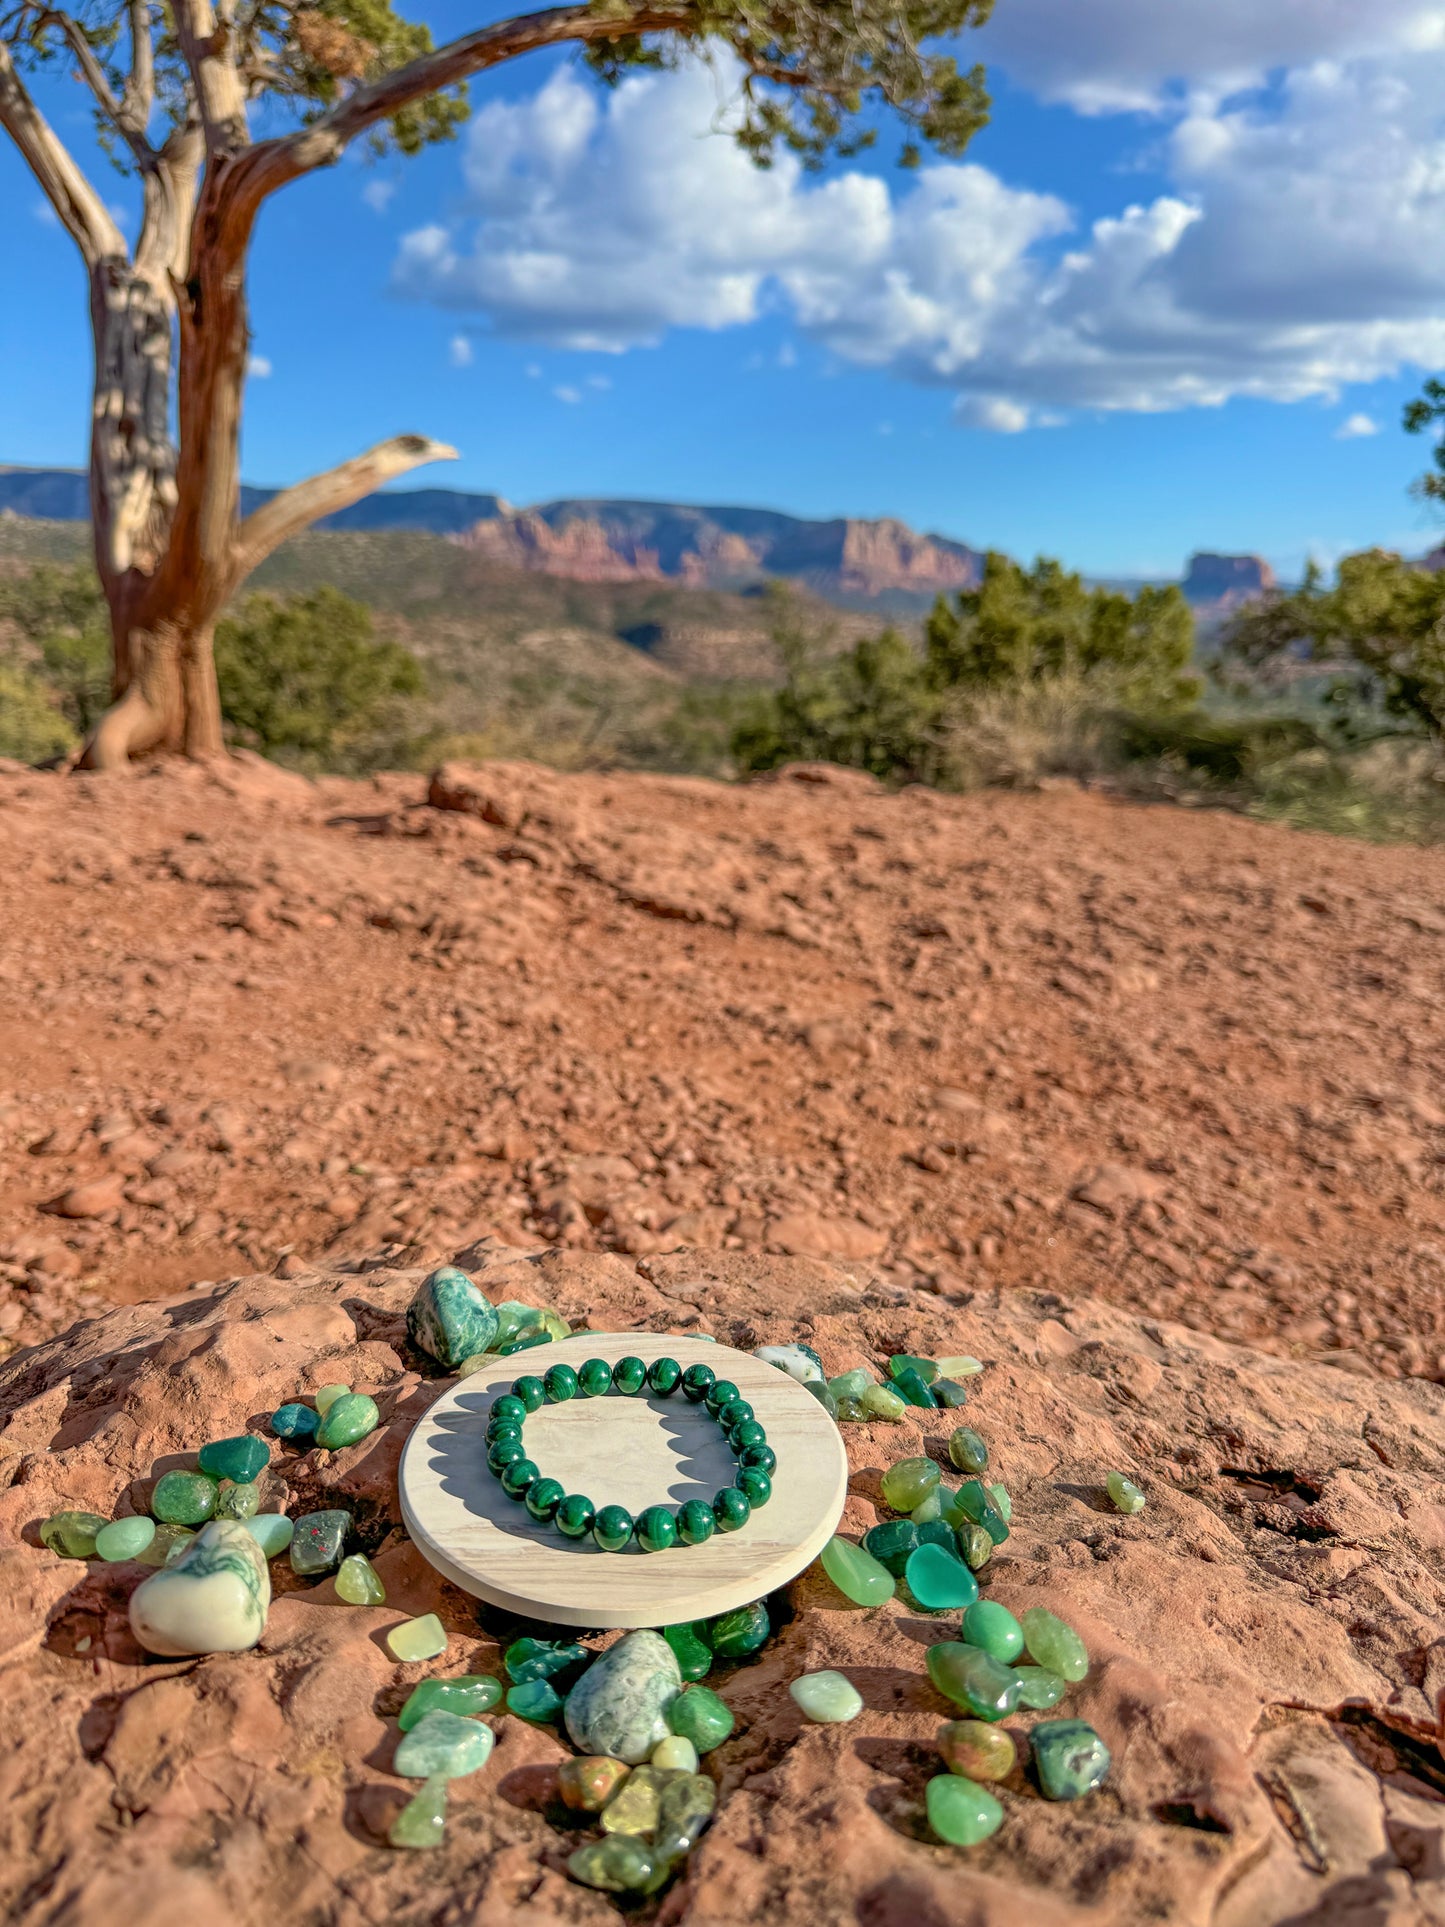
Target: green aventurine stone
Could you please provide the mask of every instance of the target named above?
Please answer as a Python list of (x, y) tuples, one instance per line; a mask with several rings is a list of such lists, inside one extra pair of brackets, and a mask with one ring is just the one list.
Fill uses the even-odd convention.
[(882, 1495), (886, 1503), (897, 1512), (911, 1512), (940, 1481), (941, 1473), (937, 1464), (924, 1457), (914, 1457), (897, 1462), (883, 1474), (881, 1482)]
[(747, 1524), (751, 1516), (751, 1503), (741, 1488), (733, 1487), (718, 1492), (713, 1503), (714, 1518), (718, 1529), (724, 1532), (733, 1532), (739, 1530)]
[(929, 1611), (948, 1611), (970, 1606), (978, 1599), (978, 1585), (969, 1569), (958, 1558), (937, 1545), (923, 1544), (909, 1556), (905, 1567), (904, 1580), (908, 1591), (919, 1605)]
[(541, 1313), (538, 1308), (516, 1301), (501, 1301), (493, 1307), (497, 1322), (497, 1328), (489, 1347), (496, 1352), (528, 1331), (541, 1329)]
[(606, 1361), (594, 1358), (585, 1361), (578, 1369), (578, 1386), (581, 1394), (589, 1398), (604, 1396), (612, 1387), (612, 1368)]
[(401, 1739), (393, 1757), (393, 1771), (403, 1777), (450, 1780), (468, 1775), (485, 1765), (492, 1751), (495, 1737), (490, 1729), (479, 1721), (438, 1707), (426, 1713)]
[(1081, 1681), (1087, 1675), (1089, 1662), (1086, 1647), (1076, 1632), (1057, 1616), (1043, 1608), (1035, 1607), (1024, 1611), (1021, 1622), (1026, 1644), (1031, 1658), (1070, 1683)]
[(735, 1659), (746, 1657), (759, 1650), (770, 1636), (771, 1624), (765, 1601), (756, 1601), (721, 1614), (709, 1621), (707, 1632), (708, 1639), (716, 1658)]
[(660, 1820), (660, 1797), (667, 1778), (665, 1772), (643, 1763), (631, 1771), (602, 1810), (600, 1824), (605, 1833), (638, 1836), (652, 1833)]
[(1021, 1685), (1019, 1704), (1031, 1710), (1040, 1711), (1051, 1709), (1065, 1696), (1068, 1683), (1058, 1675), (1040, 1666), (1022, 1665), (1014, 1668)]
[(1012, 1770), (1017, 1758), (1016, 1744), (1004, 1729), (976, 1720), (948, 1721), (939, 1731), (937, 1743), (942, 1757), (951, 1772), (975, 1781), (996, 1781), (1004, 1779)]
[(209, 1442), (201, 1447), (198, 1457), (199, 1470), (214, 1480), (229, 1479), (241, 1484), (253, 1481), (269, 1462), (269, 1448), (263, 1440), (250, 1435)]
[(986, 1491), (1005, 1523), (1011, 1522), (1013, 1507), (1010, 1495), (1002, 1484), (994, 1483), (986, 1486)]
[(956, 1542), (959, 1553), (971, 1571), (981, 1570), (991, 1559), (994, 1548), (993, 1541), (984, 1526), (966, 1522), (957, 1529)]
[(403, 1621), (386, 1634), (386, 1644), (395, 1658), (405, 1664), (438, 1657), (446, 1650), (447, 1636), (437, 1614), (427, 1614)]
[(500, 1322), (490, 1302), (466, 1274), (452, 1265), (433, 1270), (422, 1282), (407, 1310), (407, 1329), (412, 1342), (447, 1368), (454, 1368), (473, 1355), (490, 1350), (496, 1342)]
[(398, 1726), (403, 1733), (409, 1732), (431, 1711), (444, 1710), (459, 1716), (475, 1716), (489, 1711), (499, 1704), (503, 1696), (502, 1682), (490, 1675), (464, 1675), (451, 1678), (423, 1680), (413, 1690), (398, 1715)]
[(654, 1876), (655, 1864), (653, 1855), (643, 1842), (625, 1834), (617, 1834), (586, 1845), (573, 1852), (567, 1863), (569, 1875), (581, 1883), (606, 1892), (640, 1892), (648, 1887)]
[(1009, 1664), (1022, 1653), (1024, 1644), (1023, 1630), (1014, 1615), (999, 1602), (980, 1599), (969, 1606), (963, 1615), (962, 1634), (965, 1642), (983, 1650), (1002, 1663)]
[(723, 1700), (711, 1689), (696, 1683), (684, 1687), (667, 1708), (665, 1718), (672, 1732), (691, 1741), (699, 1755), (704, 1755), (723, 1743), (732, 1732), (735, 1724), (734, 1716)]
[(1110, 1471), (1107, 1476), (1106, 1484), (1109, 1497), (1118, 1511), (1125, 1514), (1136, 1514), (1142, 1511), (1146, 1504), (1145, 1494), (1138, 1486), (1117, 1471)]
[(341, 1562), (334, 1583), (338, 1597), (350, 1604), (366, 1606), (384, 1604), (386, 1596), (384, 1585), (367, 1558), (360, 1553), (349, 1556)]
[[(163, 1522), (157, 1526), (153, 1537), (138, 1557), (140, 1563), (158, 1568), (164, 1567), (177, 1557), (196, 1536), (194, 1530), (177, 1525)], [(245, 1524), (249, 1530), (251, 1522), (246, 1520)]]
[(261, 1494), (256, 1482), (240, 1483), (225, 1478), (218, 1483), (213, 1517), (246, 1520), (260, 1512)]
[(961, 1470), (976, 1475), (988, 1468), (988, 1449), (986, 1443), (977, 1431), (969, 1427), (959, 1427), (950, 1435), (949, 1452), (952, 1463)]
[(670, 1779), (661, 1792), (658, 1825), (652, 1842), (655, 1859), (666, 1866), (690, 1852), (711, 1819), (716, 1807), (718, 1787), (710, 1777), (697, 1773), (682, 1773)]
[(682, 1369), (676, 1360), (666, 1357), (662, 1357), (652, 1362), (647, 1371), (647, 1382), (650, 1389), (659, 1396), (670, 1396), (675, 1393), (681, 1383)]
[(921, 1542), (918, 1526), (912, 1519), (897, 1519), (882, 1522), (870, 1528), (862, 1539), (862, 1549), (870, 1555), (896, 1577), (902, 1577), (908, 1558)]
[(671, 1507), (656, 1505), (647, 1508), (638, 1516), (635, 1525), (635, 1534), (639, 1545), (644, 1552), (651, 1553), (669, 1550), (677, 1545), (678, 1537), (677, 1523)]
[(243, 1521), (256, 1539), (268, 1559), (287, 1549), (293, 1536), (294, 1523), (289, 1517), (276, 1513), (259, 1513)]
[(930, 1386), (939, 1377), (939, 1367), (933, 1360), (910, 1355), (893, 1355), (888, 1360), (889, 1377), (896, 1382), (904, 1373), (911, 1370), (922, 1379), (923, 1383)]
[[(673, 1653), (684, 1681), (696, 1681), (704, 1678), (711, 1669), (713, 1656), (710, 1648), (700, 1636), (696, 1623), (683, 1623), (662, 1629), (663, 1636)], [(707, 1516), (711, 1522), (710, 1509)]]
[(504, 1669), (512, 1683), (522, 1684), (541, 1679), (551, 1679), (589, 1664), (593, 1656), (588, 1648), (578, 1643), (524, 1637), (510, 1643), (503, 1657)]
[(926, 1663), (931, 1680), (940, 1692), (964, 1707), (975, 1717), (987, 1721), (999, 1720), (1015, 1710), (1020, 1696), (1020, 1685), (1013, 1671), (982, 1650), (959, 1642), (941, 1642), (929, 1648)]
[(629, 1396), (634, 1396), (641, 1392), (646, 1382), (646, 1366), (640, 1358), (629, 1355), (617, 1361), (612, 1368), (612, 1383), (619, 1393)]
[(426, 1783), (398, 1813), (388, 1829), (388, 1840), (393, 1847), (408, 1849), (424, 1849), (438, 1847), (443, 1843), (447, 1800), (445, 1780), (438, 1779)]
[(591, 1501), (583, 1495), (569, 1494), (559, 1504), (553, 1516), (553, 1523), (565, 1537), (581, 1539), (593, 1531), (595, 1511)]
[(909, 1515), (913, 1522), (919, 1525), (931, 1524), (942, 1520), (945, 1514), (945, 1504), (951, 1496), (941, 1484), (932, 1488), (918, 1505), (913, 1507)]
[(320, 1387), (314, 1395), (314, 1402), (318, 1416), (323, 1417), (337, 1399), (349, 1393), (351, 1387), (342, 1383), (330, 1383)]
[(155, 1521), (148, 1516), (122, 1518), (105, 1525), (95, 1536), (94, 1549), (95, 1555), (108, 1562), (116, 1562), (137, 1559), (147, 1549), (156, 1535), (157, 1527)]
[(863, 1710), (863, 1700), (856, 1687), (841, 1672), (826, 1670), (803, 1676), (789, 1684), (790, 1695), (807, 1718), (818, 1723), (836, 1723), (850, 1721)]
[(346, 1510), (332, 1509), (302, 1515), (295, 1520), (290, 1545), (290, 1561), (293, 1571), (299, 1574), (312, 1574), (329, 1571), (339, 1563), (345, 1537), (352, 1524), (352, 1514)]
[(367, 1394), (352, 1392), (337, 1400), (322, 1419), (317, 1432), (317, 1444), (329, 1450), (338, 1450), (360, 1441), (378, 1428), (380, 1417), (376, 1402)]
[(631, 1540), (634, 1527), (632, 1515), (624, 1508), (616, 1504), (603, 1506), (596, 1514), (591, 1528), (594, 1541), (603, 1551), (612, 1552), (621, 1551)]
[(548, 1679), (533, 1679), (510, 1688), (506, 1695), (506, 1704), (509, 1711), (530, 1723), (548, 1724), (560, 1719), (564, 1700)]
[(931, 1409), (935, 1407), (937, 1402), (927, 1384), (918, 1372), (910, 1367), (893, 1381), (898, 1394), (912, 1407)]
[(678, 1532), (685, 1545), (697, 1545), (705, 1543), (713, 1536), (716, 1529), (716, 1520), (711, 1506), (702, 1500), (689, 1500), (679, 1508), (677, 1518)]
[(997, 1831), (1004, 1819), (1004, 1809), (994, 1794), (970, 1780), (947, 1772), (928, 1781), (925, 1794), (929, 1823), (939, 1838), (952, 1845), (966, 1847), (977, 1845)]
[(1058, 1800), (1076, 1799), (1098, 1788), (1108, 1776), (1112, 1757), (1104, 1741), (1090, 1725), (1077, 1719), (1036, 1724), (1029, 1736), (1036, 1771), (1041, 1789), (1048, 1798)]
[(1004, 1542), (1009, 1536), (1008, 1523), (995, 1505), (984, 1485), (976, 1478), (965, 1481), (959, 1488), (955, 1502), (956, 1509), (973, 1523), (982, 1525), (996, 1545)]
[(874, 1607), (883, 1603), (895, 1593), (894, 1573), (863, 1547), (834, 1535), (823, 1548), (820, 1559), (827, 1576), (844, 1596), (861, 1606)]
[(982, 1362), (976, 1358), (966, 1355), (956, 1355), (937, 1360), (939, 1371), (942, 1376), (963, 1379), (981, 1373), (984, 1369)]
[(40, 1527), (40, 1536), (43, 1544), (62, 1558), (85, 1560), (95, 1556), (98, 1534), (108, 1525), (103, 1515), (72, 1509), (58, 1512), (47, 1518)]
[(827, 1381), (827, 1388), (837, 1400), (847, 1399), (860, 1400), (866, 1388), (875, 1382), (867, 1369), (854, 1368)]
[(965, 1406), (969, 1400), (966, 1386), (958, 1380), (943, 1378), (933, 1380), (929, 1387), (938, 1406), (947, 1409), (956, 1409)]
[(208, 1520), (213, 1514), (217, 1496), (217, 1481), (202, 1474), (177, 1470), (165, 1473), (157, 1482), (152, 1493), (151, 1509), (154, 1516), (164, 1523), (194, 1526)]
[(867, 1387), (860, 1396), (859, 1402), (870, 1417), (893, 1422), (900, 1421), (908, 1409), (908, 1402), (894, 1390), (881, 1384), (875, 1384)]
[(836, 1423), (839, 1417), (839, 1402), (825, 1382), (818, 1380), (808, 1380), (803, 1388), (820, 1403), (828, 1414)]

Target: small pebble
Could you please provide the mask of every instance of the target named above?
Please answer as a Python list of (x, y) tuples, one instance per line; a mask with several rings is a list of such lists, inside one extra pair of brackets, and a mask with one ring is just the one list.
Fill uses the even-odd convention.
[(807, 1346), (796, 1344), (764, 1346), (754, 1349), (753, 1356), (776, 1367), (799, 1383), (825, 1383), (825, 1376), (818, 1355)]
[(278, 1437), (290, 1439), (308, 1440), (314, 1437), (319, 1425), (319, 1416), (315, 1410), (298, 1402), (283, 1404), (272, 1415), (271, 1428)]
[(342, 1561), (337, 1571), (334, 1583), (338, 1597), (347, 1603), (362, 1606), (371, 1606), (384, 1604), (386, 1596), (384, 1585), (368, 1559), (360, 1553), (349, 1556)]
[(1067, 1692), (1068, 1683), (1058, 1675), (1041, 1666), (1021, 1665), (1014, 1668), (1015, 1674), (1021, 1684), (1019, 1705), (1035, 1711), (1049, 1710), (1060, 1702)]
[(1109, 1497), (1118, 1511), (1124, 1514), (1137, 1514), (1145, 1508), (1147, 1498), (1141, 1488), (1117, 1471), (1109, 1471), (1106, 1482)]
[(713, 1658), (711, 1649), (700, 1634), (699, 1623), (685, 1623), (662, 1628), (664, 1638), (672, 1650), (684, 1681), (695, 1681), (704, 1678), (711, 1669)]
[(223, 1479), (218, 1482), (213, 1517), (246, 1520), (260, 1512), (261, 1494), (255, 1482), (239, 1483), (230, 1479)]
[(803, 1676), (790, 1683), (789, 1694), (807, 1718), (817, 1723), (839, 1723), (853, 1720), (863, 1709), (863, 1699), (854, 1684), (838, 1671), (825, 1670)]
[(446, 1780), (438, 1778), (427, 1782), (398, 1813), (388, 1829), (388, 1840), (393, 1847), (418, 1850), (438, 1847), (443, 1843), (447, 1805)]
[(87, 1560), (95, 1555), (98, 1535), (108, 1523), (101, 1514), (72, 1509), (58, 1512), (48, 1517), (40, 1526), (40, 1536), (43, 1544), (62, 1558)]
[(1003, 1728), (980, 1721), (970, 1719), (947, 1722), (938, 1733), (938, 1749), (950, 1771), (974, 1781), (997, 1781), (1006, 1778), (1016, 1764), (1017, 1750), (1014, 1740)]
[(508, 1646), (503, 1657), (503, 1667), (510, 1681), (516, 1685), (538, 1680), (553, 1679), (565, 1674), (574, 1672), (590, 1663), (594, 1656), (587, 1647), (578, 1643), (522, 1637)]
[(174, 1470), (166, 1473), (157, 1481), (152, 1493), (151, 1510), (156, 1519), (162, 1523), (196, 1526), (212, 1517), (218, 1493), (217, 1481), (200, 1473)]
[(699, 1764), (699, 1756), (692, 1740), (680, 1735), (670, 1735), (656, 1746), (651, 1754), (649, 1764), (660, 1771), (677, 1770), (696, 1774)]
[(1032, 1659), (1070, 1683), (1076, 1683), (1087, 1675), (1089, 1662), (1086, 1648), (1080, 1636), (1060, 1618), (1043, 1608), (1035, 1607), (1023, 1612), (1021, 1623), (1028, 1651)]
[(436, 1658), (446, 1651), (447, 1636), (437, 1614), (427, 1614), (403, 1621), (386, 1634), (386, 1644), (397, 1661), (407, 1663)]
[(495, 1744), (492, 1730), (480, 1721), (438, 1708), (429, 1712), (400, 1739), (393, 1758), (393, 1771), (402, 1777), (451, 1780), (469, 1775), (485, 1765)]
[(317, 1444), (329, 1450), (340, 1450), (365, 1438), (378, 1428), (380, 1420), (378, 1406), (368, 1394), (350, 1392), (333, 1401), (322, 1418), (316, 1436)]
[(881, 1491), (884, 1501), (896, 1512), (910, 1513), (941, 1480), (940, 1467), (927, 1457), (913, 1457), (895, 1463), (881, 1477)]
[(985, 1788), (964, 1777), (947, 1772), (928, 1781), (925, 1793), (928, 1820), (935, 1833), (947, 1843), (963, 1847), (977, 1845), (997, 1831), (1004, 1819), (1004, 1809), (996, 1797)]
[(97, 1556), (109, 1563), (137, 1559), (144, 1553), (154, 1539), (158, 1530), (156, 1522), (147, 1516), (121, 1518), (106, 1524), (95, 1536), (94, 1549)]
[(908, 1409), (908, 1403), (897, 1391), (881, 1384), (867, 1386), (860, 1396), (859, 1402), (870, 1417), (897, 1423), (903, 1419)]
[(723, 1743), (734, 1730), (734, 1716), (724, 1701), (710, 1688), (696, 1683), (685, 1687), (672, 1701), (664, 1718), (674, 1734), (690, 1740), (699, 1755), (705, 1755)]
[(981, 1373), (984, 1369), (983, 1363), (976, 1358), (966, 1355), (957, 1355), (937, 1360), (940, 1375), (957, 1379), (963, 1379)]
[(285, 1515), (274, 1513), (259, 1513), (245, 1520), (246, 1525), (261, 1546), (266, 1556), (270, 1559), (288, 1548), (293, 1534), (294, 1522)]
[(403, 1733), (416, 1726), (427, 1713), (439, 1709), (463, 1716), (475, 1716), (492, 1710), (502, 1701), (503, 1689), (500, 1681), (491, 1675), (463, 1675), (449, 1678), (423, 1680), (415, 1687), (398, 1715), (398, 1726)]
[(550, 1724), (559, 1719), (563, 1710), (563, 1698), (548, 1679), (534, 1679), (512, 1686), (506, 1693), (506, 1703), (508, 1710), (520, 1718), (536, 1724)]
[(1024, 1648), (1024, 1635), (1018, 1620), (1000, 1603), (990, 1600), (979, 1600), (967, 1607), (963, 1615), (962, 1632), (964, 1642), (988, 1652), (1003, 1664), (1009, 1664), (1018, 1658)]
[(949, 1442), (949, 1453), (952, 1463), (961, 1470), (976, 1475), (986, 1470), (988, 1465), (988, 1450), (986, 1442), (977, 1431), (969, 1427), (959, 1427), (951, 1434)]
[(605, 1806), (632, 1769), (623, 1762), (609, 1756), (573, 1756), (563, 1760), (559, 1769), (559, 1785), (564, 1804), (574, 1811), (598, 1812)]
[(761, 1600), (717, 1616), (708, 1623), (707, 1638), (715, 1655), (720, 1658), (735, 1659), (746, 1657), (759, 1650), (770, 1636), (771, 1624), (766, 1603)]
[(967, 1565), (952, 1553), (936, 1544), (922, 1544), (910, 1554), (905, 1567), (904, 1584), (918, 1605), (929, 1611), (948, 1611), (971, 1606), (978, 1598), (978, 1585)]
[[(156, 1526), (155, 1534), (141, 1553), (136, 1555), (140, 1563), (162, 1569), (172, 1558), (177, 1557), (196, 1536), (195, 1531), (189, 1528), (163, 1522)], [(249, 1530), (250, 1522), (244, 1522)]]
[(820, 1561), (828, 1577), (845, 1597), (862, 1606), (871, 1608), (882, 1604), (895, 1593), (894, 1574), (861, 1546), (835, 1535), (823, 1548)]
[(198, 1456), (199, 1470), (215, 1481), (230, 1480), (239, 1484), (254, 1481), (269, 1462), (269, 1449), (264, 1441), (252, 1435), (241, 1436), (210, 1442), (202, 1446)]
[(347, 1510), (332, 1509), (303, 1514), (295, 1520), (289, 1546), (292, 1570), (301, 1575), (316, 1574), (332, 1570), (340, 1561), (345, 1537), (352, 1524), (352, 1515)]
[(965, 1708), (974, 1718), (991, 1722), (999, 1720), (1016, 1710), (1022, 1689), (1015, 1673), (983, 1650), (960, 1642), (939, 1642), (929, 1647), (926, 1657), (927, 1670), (934, 1685), (943, 1694)]
[(605, 1833), (637, 1836), (653, 1834), (660, 1818), (660, 1802), (665, 1776), (649, 1763), (634, 1768), (602, 1810), (600, 1824)]
[(659, 1821), (652, 1843), (654, 1856), (660, 1866), (670, 1867), (691, 1851), (711, 1820), (717, 1805), (717, 1784), (711, 1777), (700, 1773), (686, 1774), (671, 1774), (661, 1793)]
[(1090, 1725), (1077, 1719), (1038, 1723), (1029, 1734), (1033, 1760), (1040, 1786), (1046, 1797), (1056, 1800), (1074, 1800), (1096, 1789), (1106, 1780), (1111, 1764), (1111, 1755), (1104, 1741)]
[(639, 1892), (649, 1887), (654, 1875), (655, 1865), (653, 1855), (644, 1843), (628, 1835), (618, 1834), (590, 1843), (576, 1850), (568, 1859), (568, 1871), (574, 1879), (599, 1890), (613, 1892)]
[(323, 1418), (333, 1404), (340, 1398), (349, 1394), (351, 1388), (344, 1384), (327, 1384), (318, 1389), (314, 1396), (315, 1408), (319, 1418)]

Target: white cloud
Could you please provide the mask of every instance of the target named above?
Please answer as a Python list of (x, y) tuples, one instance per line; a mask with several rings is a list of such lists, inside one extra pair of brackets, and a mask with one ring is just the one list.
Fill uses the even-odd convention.
[(397, 192), (398, 182), (378, 177), (374, 177), (365, 183), (361, 191), (361, 197), (365, 205), (379, 215), (384, 213)]
[(553, 388), (552, 393), (557, 400), (569, 405), (579, 405), (583, 398), (580, 390), (573, 386), (567, 385), (560, 385)]
[(455, 368), (464, 368), (470, 366), (473, 360), (473, 349), (470, 341), (464, 334), (454, 334), (448, 343), (448, 358), (451, 366)]
[(247, 369), (248, 375), (257, 379), (269, 378), (273, 372), (273, 365), (270, 359), (263, 355), (253, 353), (248, 358)]
[(1359, 412), (1350, 415), (1334, 430), (1334, 439), (1345, 440), (1373, 437), (1380, 432), (1380, 427), (1369, 415)]

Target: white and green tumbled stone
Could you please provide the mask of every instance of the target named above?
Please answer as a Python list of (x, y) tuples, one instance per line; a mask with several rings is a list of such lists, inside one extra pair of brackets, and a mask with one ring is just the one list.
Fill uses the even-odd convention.
[(1033, 1760), (1040, 1786), (1046, 1797), (1055, 1800), (1077, 1799), (1094, 1790), (1107, 1778), (1111, 1763), (1110, 1751), (1098, 1733), (1085, 1722), (1076, 1719), (1038, 1723), (1029, 1734)]
[(471, 1774), (485, 1765), (494, 1747), (494, 1732), (478, 1720), (439, 1707), (425, 1714), (399, 1741), (393, 1760), (393, 1772), (404, 1777), (451, 1780)]
[(825, 1670), (803, 1676), (791, 1682), (789, 1688), (790, 1695), (806, 1717), (816, 1723), (838, 1723), (853, 1720), (863, 1709), (863, 1700), (856, 1687), (843, 1673), (832, 1670)]
[(473, 1355), (490, 1350), (496, 1340), (499, 1319), (489, 1300), (463, 1271), (452, 1265), (433, 1270), (423, 1281), (407, 1310), (408, 1333), (416, 1346), (450, 1369)]
[(683, 1686), (677, 1660), (666, 1640), (657, 1631), (631, 1631), (593, 1662), (567, 1696), (564, 1719), (571, 1738), (584, 1754), (607, 1754), (635, 1766), (647, 1760), (655, 1746), (669, 1735), (667, 1711)]
[(269, 1572), (262, 1549), (243, 1521), (212, 1521), (202, 1528), (174, 1561), (142, 1582), (131, 1596), (129, 1612), (133, 1632), (144, 1649), (163, 1656), (243, 1651), (257, 1644), (264, 1630), (271, 1597)]
[(780, 1345), (766, 1345), (755, 1349), (754, 1356), (782, 1371), (799, 1383), (826, 1383), (819, 1355), (809, 1347), (800, 1343)]

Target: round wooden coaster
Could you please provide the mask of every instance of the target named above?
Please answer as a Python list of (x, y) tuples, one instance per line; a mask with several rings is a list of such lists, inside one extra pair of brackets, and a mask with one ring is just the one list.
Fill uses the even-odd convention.
[[(464, 1590), (527, 1618), (585, 1628), (655, 1627), (711, 1616), (764, 1597), (809, 1565), (835, 1530), (846, 1496), (847, 1459), (837, 1428), (814, 1398), (779, 1369), (725, 1346), (668, 1334), (588, 1333), (488, 1363), (438, 1399), (413, 1429), (400, 1465), (400, 1499), (407, 1530), (430, 1563)], [(509, 1498), (486, 1465), (484, 1435), (491, 1404), (519, 1376), (600, 1356), (612, 1364), (625, 1355), (705, 1364), (736, 1384), (766, 1430), (778, 1460), (772, 1498), (738, 1533), (716, 1534), (707, 1544), (648, 1555), (635, 1546), (612, 1555), (533, 1521), (523, 1505)], [(711, 1500), (719, 1488), (733, 1483), (737, 1464), (710, 1415), (684, 1398), (611, 1394), (544, 1406), (526, 1420), (526, 1448), (541, 1472), (600, 1505), (618, 1503), (636, 1515), (650, 1504)]]

